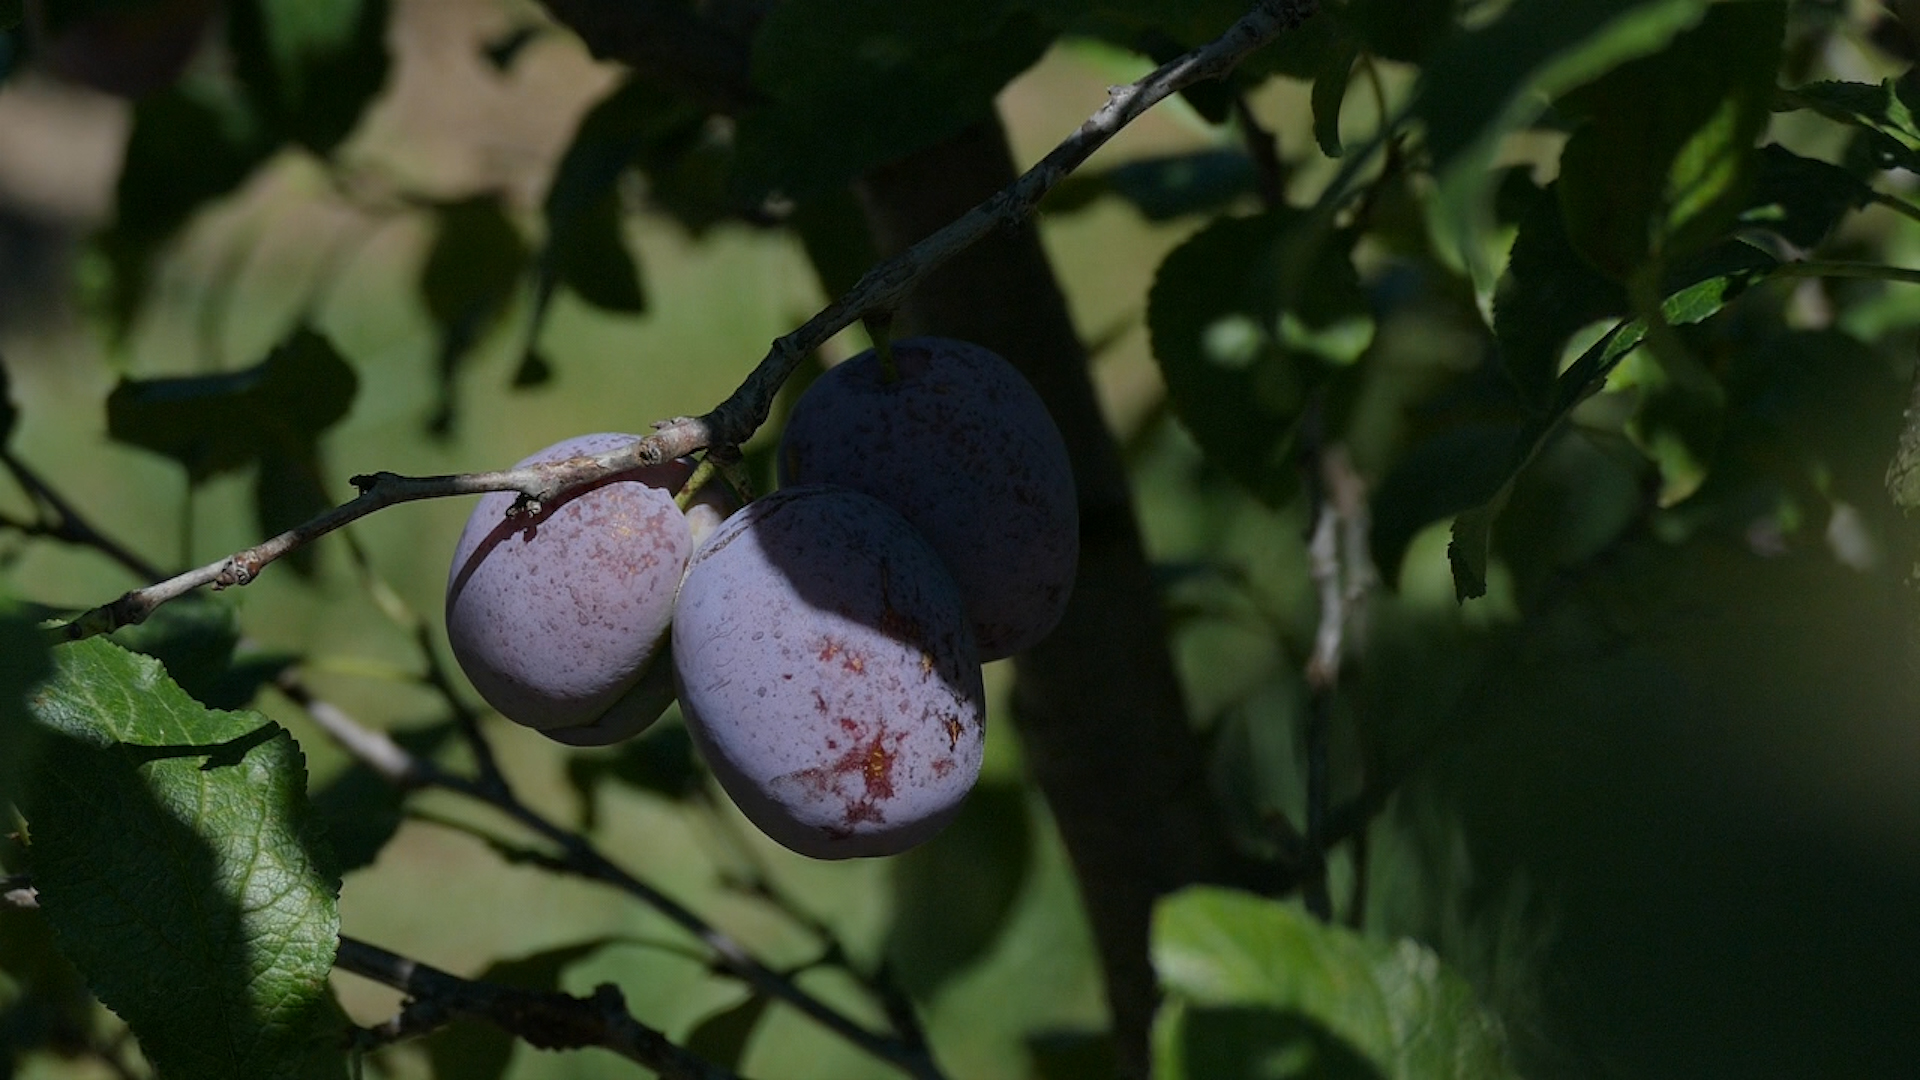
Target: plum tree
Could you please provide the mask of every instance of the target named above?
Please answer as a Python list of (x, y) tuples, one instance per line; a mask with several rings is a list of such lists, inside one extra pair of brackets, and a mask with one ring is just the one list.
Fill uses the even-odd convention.
[[(487, 702), (511, 720), (571, 745), (603, 745), (629, 737), (650, 725), (673, 699), (670, 665), (664, 662), (675, 592), (695, 543), (695, 525), (709, 530), (726, 511), (722, 489), (710, 484), (686, 515), (675, 505), (673, 494), (690, 477), (691, 463), (677, 461), (611, 478), (524, 518), (508, 516), (515, 498), (512, 493), (490, 493), (476, 506), (456, 546), (446, 592), (446, 621), (451, 647), (461, 667)], [(526, 458), (520, 466), (558, 461), (613, 448), (633, 440), (634, 435), (590, 434), (565, 440)]]
[(724, 523), (693, 558), (676, 604), (674, 665), (683, 713), (696, 744), (729, 796), (763, 832), (794, 851), (823, 859), (892, 854), (929, 838), (951, 819), (979, 773), (984, 742), (984, 697), (980, 667), (959, 590), (934, 550), (901, 516), (871, 496), (828, 485), (802, 485), (759, 499)]
[(890, 364), (871, 350), (832, 368), (802, 394), (787, 424), (777, 459), (783, 484), (833, 483), (866, 493), (894, 508), (926, 536), (960, 585), (982, 660), (1002, 659), (1034, 645), (1058, 623), (1070, 595), (1079, 549), (1077, 497), (1064, 443), (1040, 397), (1011, 364), (980, 345), (922, 336), (893, 343)]

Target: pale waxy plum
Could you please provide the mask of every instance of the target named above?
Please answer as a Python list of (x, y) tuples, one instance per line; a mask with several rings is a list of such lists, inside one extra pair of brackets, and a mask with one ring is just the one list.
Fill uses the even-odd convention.
[[(656, 720), (673, 698), (671, 664), (666, 657), (675, 594), (695, 542), (689, 519), (710, 529), (729, 508), (721, 485), (707, 485), (687, 515), (674, 505), (673, 493), (691, 475), (692, 463), (679, 461), (621, 474), (526, 517), (507, 517), (516, 497), (512, 492), (483, 495), (458, 541), (446, 588), (446, 623), (452, 652), (482, 698), (508, 719), (570, 745), (604, 745), (635, 735)], [(610, 433), (574, 437), (529, 456), (520, 467), (610, 450), (635, 440), (636, 436)]]
[(787, 422), (777, 457), (782, 484), (835, 484), (864, 492), (893, 507), (924, 535), (949, 567), (964, 597), (983, 662), (1022, 652), (1046, 636), (1060, 619), (1070, 595), (1080, 549), (1077, 496), (1064, 442), (1038, 394), (1006, 360), (981, 346), (924, 336), (893, 343), (894, 372), (891, 376), (872, 350), (825, 371), (801, 396)]
[(894, 854), (931, 837), (954, 816), (979, 773), (984, 743), (984, 701), (980, 669), (959, 591), (936, 554), (902, 517), (870, 496), (830, 486), (800, 486), (758, 499), (726, 521), (692, 558), (676, 604), (674, 662), (683, 714), (693, 738), (723, 788), (747, 817), (772, 839), (801, 854), (827, 859)]

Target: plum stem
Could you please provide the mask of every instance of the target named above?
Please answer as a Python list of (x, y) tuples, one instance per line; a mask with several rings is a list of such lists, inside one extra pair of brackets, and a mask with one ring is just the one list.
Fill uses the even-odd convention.
[(702, 488), (716, 475), (718, 467), (712, 455), (703, 457), (681, 489), (674, 496), (675, 506), (684, 513)]
[(899, 381), (900, 375), (892, 347), (891, 334), (892, 316), (891, 312), (866, 316), (863, 321), (873, 343), (873, 348), (881, 367), (881, 382), (889, 386)]

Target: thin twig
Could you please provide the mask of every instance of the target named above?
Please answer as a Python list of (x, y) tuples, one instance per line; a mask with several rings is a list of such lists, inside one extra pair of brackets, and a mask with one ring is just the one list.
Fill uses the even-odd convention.
[[(1365, 636), (1366, 602), (1378, 578), (1369, 552), (1370, 520), (1365, 485), (1344, 446), (1337, 443), (1314, 448), (1319, 508), (1309, 550), (1311, 572), (1320, 600), (1320, 619), (1305, 673), (1312, 698), (1307, 723), (1307, 792), (1306, 837), (1310, 869), (1322, 870), (1329, 838), (1330, 798), (1329, 758), (1332, 723), (1344, 658)], [(1308, 876), (1304, 895), (1310, 910), (1323, 919), (1331, 918), (1332, 907), (1322, 872)]]
[(159, 606), (206, 585), (217, 589), (248, 584), (271, 562), (347, 524), (392, 505), (429, 498), (511, 491), (522, 496), (515, 511), (526, 513), (614, 474), (682, 457), (709, 448), (733, 448), (745, 443), (767, 419), (777, 391), (801, 361), (841, 330), (863, 319), (890, 316), (930, 273), (992, 232), (1032, 215), (1041, 198), (1123, 128), (1166, 97), (1190, 85), (1227, 74), (1245, 57), (1303, 21), (1318, 8), (1317, 0), (1262, 0), (1219, 38), (1163, 66), (1134, 83), (1109, 88), (1107, 102), (1067, 138), (1007, 187), (907, 250), (869, 270), (853, 288), (795, 330), (775, 341), (766, 356), (727, 399), (705, 415), (657, 422), (653, 434), (609, 451), (525, 468), (448, 476), (406, 477), (385, 471), (352, 478), (360, 496), (276, 537), (212, 563), (127, 594), (82, 614), (53, 632), (63, 640), (76, 640), (141, 622)]
[(149, 580), (163, 576), (164, 570), (107, 536), (76, 510), (32, 469), (9, 450), (0, 446), (0, 462), (29, 496), (40, 511), (41, 521), (30, 523), (9, 521), (8, 526), (29, 535), (37, 535), (90, 548), (115, 561), (137, 577)]
[(738, 1080), (735, 1074), (676, 1045), (662, 1033), (632, 1017), (618, 988), (602, 983), (585, 999), (558, 992), (519, 989), (462, 978), (347, 936), (340, 937), (335, 966), (407, 993), (410, 999), (396, 1018), (371, 1030), (371, 1041), (379, 1045), (428, 1033), (458, 1018), (481, 1019), (541, 1049), (604, 1048), (647, 1067), (670, 1080)]

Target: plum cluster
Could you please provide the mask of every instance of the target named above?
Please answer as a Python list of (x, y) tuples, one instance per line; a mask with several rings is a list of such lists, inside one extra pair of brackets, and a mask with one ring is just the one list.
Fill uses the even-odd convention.
[[(447, 620), (454, 653), (480, 693), (504, 715), (566, 743), (593, 746), (628, 737), (652, 722), (676, 694), (696, 746), (735, 805), (768, 836), (795, 851), (822, 859), (891, 854), (929, 838), (950, 820), (978, 776), (985, 745), (981, 663), (1021, 652), (1048, 634), (1064, 611), (1078, 559), (1077, 499), (1063, 441), (1036, 393), (1005, 360), (977, 345), (919, 337), (851, 359), (823, 374), (797, 402), (778, 449), (781, 489), (738, 510), (708, 485), (685, 514), (673, 502), (690, 469), (684, 462), (621, 475), (526, 518), (507, 518), (512, 495), (487, 496), (460, 539), (448, 585)], [(632, 436), (594, 435), (567, 441), (527, 459), (527, 464), (605, 450)]]

